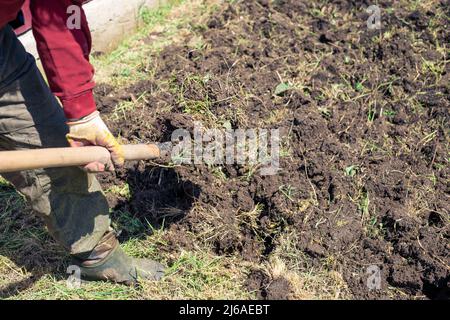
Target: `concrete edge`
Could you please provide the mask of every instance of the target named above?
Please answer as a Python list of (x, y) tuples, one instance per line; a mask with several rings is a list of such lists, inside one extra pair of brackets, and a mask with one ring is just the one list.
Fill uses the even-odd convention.
[[(91, 52), (108, 52), (114, 49), (123, 39), (137, 28), (139, 23), (138, 16), (139, 9), (144, 5), (150, 8), (156, 8), (165, 2), (165, 0), (94, 0), (83, 5), (89, 24), (91, 31), (93, 47)], [(25, 47), (27, 51), (37, 59), (39, 59), (33, 34), (31, 30), (19, 36), (19, 39)]]

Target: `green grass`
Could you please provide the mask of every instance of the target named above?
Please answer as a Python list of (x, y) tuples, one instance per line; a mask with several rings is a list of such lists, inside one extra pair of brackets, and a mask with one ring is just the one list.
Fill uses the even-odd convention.
[(106, 193), (111, 193), (117, 196), (119, 196), (126, 199), (126, 200), (130, 200), (132, 195), (130, 189), (130, 187), (128, 183), (125, 183), (125, 184), (121, 186), (115, 185), (103, 191)]
[[(171, 37), (175, 35), (178, 25), (182, 22), (182, 18), (171, 21), (166, 20), (174, 8), (183, 4), (187, 0), (170, 0), (164, 4), (155, 9), (150, 9), (146, 7), (141, 8), (139, 14), (141, 23), (139, 28), (136, 32), (126, 39), (114, 50), (108, 54), (97, 57), (92, 57), (92, 62), (96, 68), (97, 72), (97, 82), (106, 82), (111, 85), (116, 86), (120, 86), (141, 80), (147, 79), (152, 67), (150, 59), (150, 53), (157, 51), (171, 42)], [(158, 28), (157, 32), (161, 32), (161, 36), (153, 41), (148, 40), (148, 35), (155, 31)], [(163, 28), (158, 29), (161, 25)]]
[[(183, 251), (178, 253), (171, 266), (167, 271), (167, 275), (161, 282), (141, 282), (140, 286), (133, 288), (125, 286), (102, 282), (92, 283), (82, 283), (80, 288), (71, 289), (66, 283), (66, 277), (63, 273), (56, 275), (45, 275), (33, 284), (32, 288), (22, 291), (12, 298), (17, 299), (52, 299), (75, 300), (80, 299), (95, 300), (128, 299), (227, 299), (234, 298), (248, 299), (253, 296), (241, 289), (237, 283), (240, 273), (230, 272), (227, 266), (231, 260), (198, 252), (189, 252)], [(133, 243), (133, 247), (143, 247), (143, 243)], [(131, 244), (123, 245), (127, 249)]]
[(146, 7), (141, 8), (139, 15), (141, 23), (140, 27), (136, 32), (126, 39), (114, 50), (108, 54), (97, 57), (92, 57), (92, 62), (97, 69), (96, 78), (98, 83), (106, 83), (115, 87), (120, 87), (129, 86), (133, 83), (143, 80), (147, 80), (151, 79), (155, 71), (156, 66), (154, 62), (155, 55), (163, 48), (168, 45), (183, 40), (182, 35), (193, 30), (197, 25), (193, 22), (194, 16), (199, 16), (214, 9), (214, 1), (206, 1), (205, 3), (195, 0), (169, 0), (156, 9), (150, 9)]
[(243, 283), (245, 269), (234, 257), (220, 257), (210, 254), (207, 248), (201, 247), (194, 251), (176, 250), (169, 252), (161, 249), (168, 245), (165, 236), (168, 231), (163, 228), (157, 230), (124, 212), (114, 212), (114, 224), (132, 234), (141, 236), (137, 238), (132, 238), (121, 245), (125, 251), (134, 257), (155, 259), (169, 265), (166, 278), (158, 283), (142, 282), (140, 287), (134, 288), (104, 282), (92, 283), (85, 283), (78, 289), (70, 289), (65, 282), (68, 276), (65, 271), (69, 263), (67, 255), (49, 237), (40, 220), (35, 219), (22, 198), (4, 179), (0, 178), (0, 218), (2, 222), (0, 226), (0, 298), (11, 299), (173, 299), (224, 299), (235, 298), (248, 299), (253, 296), (240, 287), (239, 283)]

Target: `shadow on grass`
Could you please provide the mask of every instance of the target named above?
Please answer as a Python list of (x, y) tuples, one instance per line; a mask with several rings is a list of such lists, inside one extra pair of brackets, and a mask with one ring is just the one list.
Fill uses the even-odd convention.
[(119, 200), (113, 210), (112, 219), (114, 224), (122, 231), (121, 236), (121, 240), (128, 240), (131, 238), (141, 238), (150, 234), (155, 229), (164, 229), (169, 228), (171, 224), (176, 223), (184, 218), (191, 208), (201, 192), (201, 187), (188, 180), (182, 180), (173, 168), (153, 167), (146, 166), (144, 167), (138, 167), (126, 170), (124, 176), (119, 178), (118, 183), (126, 184), (128, 193), (123, 199)]
[[(49, 273), (58, 278), (62, 277), (61, 273), (55, 268), (55, 264), (58, 266), (62, 265), (67, 257), (61, 249), (49, 236), (41, 220), (37, 217), (28, 209), (24, 200), (12, 187), (4, 181), (0, 181), (0, 256), (6, 257), (14, 263), (21, 271), (21, 273), (7, 263), (0, 263), (1, 271), (5, 280), (0, 283), (0, 298), (4, 299), (15, 295), (19, 292), (27, 289), (31, 287), (44, 275)], [(8, 278), (12, 278), (10, 282), (6, 282)]]
[[(111, 215), (112, 224), (122, 231), (120, 238), (121, 242), (136, 239), (141, 239), (151, 234), (152, 230), (171, 227), (170, 225), (179, 221), (187, 214), (201, 191), (199, 187), (190, 181), (181, 181), (174, 169), (157, 167), (145, 167), (125, 170), (123, 176), (113, 183), (127, 185), (127, 195), (119, 200)], [(68, 264), (69, 258), (60, 246), (50, 238), (40, 218), (36, 217), (26, 205), (25, 200), (9, 185), (0, 183), (0, 255), (7, 257), (23, 272), (23, 277), (17, 281), (17, 276), (11, 276), (11, 283), (0, 283), (0, 299), (8, 298), (30, 288), (45, 275), (50, 274), (56, 281), (66, 279), (65, 269)], [(6, 269), (14, 273), (10, 266)]]

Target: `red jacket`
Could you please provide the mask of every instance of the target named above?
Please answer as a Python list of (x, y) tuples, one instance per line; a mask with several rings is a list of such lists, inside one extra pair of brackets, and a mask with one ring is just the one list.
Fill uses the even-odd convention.
[[(85, 13), (81, 8), (81, 29), (69, 29), (66, 22), (73, 12), (67, 13), (67, 8), (72, 5), (82, 6), (83, 0), (31, 0), (30, 7), (32, 19), (32, 27), (38, 50), (51, 90), (62, 102), (67, 119), (76, 119), (88, 115), (96, 110), (95, 102), (93, 96), (93, 89), (95, 85), (93, 80), (94, 70), (89, 61), (89, 56), (91, 48), (91, 37)], [(0, 0), (0, 28), (4, 27), (7, 23), (15, 19), (25, 0)]]

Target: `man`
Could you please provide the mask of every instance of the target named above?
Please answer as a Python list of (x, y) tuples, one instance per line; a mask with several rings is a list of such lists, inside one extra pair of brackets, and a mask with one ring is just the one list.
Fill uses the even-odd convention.
[[(124, 159), (121, 147), (102, 120), (96, 107), (93, 95), (93, 68), (89, 62), (91, 43), (90, 33), (84, 13), (81, 9), (81, 28), (71, 29), (67, 27), (68, 7), (75, 5), (81, 7), (83, 0), (30, 0), (33, 32), (39, 53), (51, 90), (47, 86), (37, 68), (33, 57), (25, 51), (10, 25), (17, 18), (24, 0), (0, 0), (0, 150), (14, 150), (38, 148), (95, 145), (106, 147), (111, 153), (111, 163), (90, 163), (83, 170), (79, 168), (65, 168), (47, 169), (1, 174), (25, 196), (34, 211), (43, 218), (50, 233), (72, 256), (75, 264), (80, 267), (82, 277), (87, 280), (105, 280), (134, 285), (139, 278), (158, 280), (163, 276), (162, 264), (146, 259), (134, 259), (126, 255), (119, 246), (115, 233), (110, 226), (109, 207), (98, 182), (92, 173), (113, 169), (123, 164)], [(59, 104), (54, 95), (58, 96), (63, 108)]]

